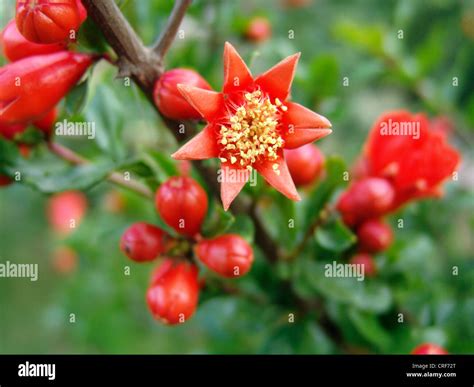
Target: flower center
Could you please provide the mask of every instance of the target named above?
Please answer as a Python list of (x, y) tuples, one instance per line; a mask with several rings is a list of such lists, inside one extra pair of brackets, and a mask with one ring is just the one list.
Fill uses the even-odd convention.
[[(234, 113), (230, 115), (229, 123), (221, 125), (219, 133), (219, 143), (222, 147), (220, 158), (222, 162), (229, 162), (252, 171), (252, 166), (255, 162), (265, 160), (276, 161), (278, 158), (278, 150), (283, 147), (284, 141), (277, 128), (281, 112), (287, 111), (287, 107), (277, 98), (273, 104), (268, 97), (264, 96), (260, 90), (244, 93), (244, 103), (240, 106), (236, 108)], [(279, 175), (278, 164), (274, 163), (273, 168)]]

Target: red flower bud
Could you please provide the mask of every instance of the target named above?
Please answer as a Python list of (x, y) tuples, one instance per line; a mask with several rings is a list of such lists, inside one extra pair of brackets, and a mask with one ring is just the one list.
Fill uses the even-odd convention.
[(16, 22), (18, 29), (23, 36), (31, 42), (43, 44), (65, 42), (69, 40), (75, 40), (75, 35), (86, 16), (86, 11), (82, 4), (79, 0), (68, 0), (54, 1), (46, 0), (17, 0), (16, 17)]
[(340, 197), (337, 207), (341, 213), (345, 223), (351, 227), (367, 219), (381, 216), (390, 210), (394, 200), (394, 190), (392, 186), (387, 180), (380, 178), (371, 178), (373, 177), (360, 180), (351, 185)]
[(376, 253), (387, 249), (391, 244), (393, 240), (393, 234), (389, 225), (378, 219), (371, 219), (362, 223), (357, 230), (357, 234), (360, 250), (371, 253)]
[(192, 316), (196, 309), (199, 295), (198, 270), (196, 266), (186, 262), (177, 263), (170, 259), (167, 259), (159, 266), (153, 274), (153, 280), (146, 296), (149, 308), (153, 316), (164, 323), (172, 325), (185, 322)]
[(57, 232), (63, 234), (68, 234), (80, 224), (85, 214), (88, 205), (86, 197), (81, 191), (67, 191), (53, 195), (49, 200), (47, 211), (47, 217), (53, 229)]
[(422, 355), (444, 355), (449, 353), (442, 347), (438, 345), (430, 343), (425, 343), (416, 347), (411, 353), (411, 354)]
[(92, 62), (93, 57), (89, 55), (64, 51), (52, 54), (29, 57), (7, 65), (0, 69), (0, 109), (2, 113), (0, 121), (7, 124), (24, 123), (42, 119), (69, 91), (80, 79)]
[(306, 144), (306, 145), (293, 149), (285, 149), (284, 154), (290, 173), (295, 185), (300, 186), (309, 185), (315, 181), (320, 175), (323, 169), (324, 163), (324, 156), (316, 146), (312, 144)]
[(213, 239), (200, 241), (195, 248), (196, 255), (204, 264), (217, 273), (225, 277), (239, 277), (246, 274), (250, 270), (254, 257), (252, 248), (243, 238), (238, 235), (232, 234), (226, 234)]
[(37, 55), (49, 54), (52, 53), (65, 50), (65, 45), (60, 43), (50, 44), (40, 44), (34, 43), (26, 39), (18, 30), (15, 21), (10, 21), (2, 32), (1, 37), (1, 43), (5, 57), (10, 61), (13, 62), (26, 57)]
[(211, 87), (203, 77), (195, 71), (188, 69), (178, 68), (167, 71), (163, 74), (155, 84), (154, 93), (154, 101), (160, 112), (165, 116), (169, 118), (178, 120), (199, 119), (202, 117), (181, 94), (177, 87), (178, 84), (185, 84), (191, 86), (198, 87), (202, 89), (211, 90)]
[(166, 251), (167, 235), (163, 230), (153, 225), (142, 222), (134, 224), (127, 229), (122, 236), (120, 244), (120, 249), (131, 259), (137, 262), (144, 262), (153, 260)]
[(364, 269), (364, 275), (368, 277), (374, 277), (377, 273), (377, 268), (374, 260), (372, 256), (368, 254), (364, 253), (361, 253), (354, 255), (349, 261), (350, 264), (354, 264), (363, 265)]
[(181, 176), (176, 177), (172, 177), (160, 186), (156, 193), (155, 201), (157, 210), (166, 224), (175, 229), (178, 233), (192, 237), (199, 232), (207, 212), (208, 206), (208, 201), (206, 192), (196, 181), (189, 177)]
[(268, 19), (264, 17), (256, 17), (251, 19), (246, 29), (245, 34), (248, 40), (255, 42), (262, 42), (268, 40), (271, 36), (272, 32), (271, 25)]

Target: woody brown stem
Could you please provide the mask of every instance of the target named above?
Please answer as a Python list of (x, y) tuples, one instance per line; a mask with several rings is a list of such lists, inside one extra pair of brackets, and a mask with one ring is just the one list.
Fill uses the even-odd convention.
[(193, 0), (176, 0), (174, 7), (169, 18), (166, 26), (163, 30), (154, 47), (153, 46), (153, 51), (162, 59), (166, 54), (168, 50), (173, 42), (186, 12), (192, 1)]

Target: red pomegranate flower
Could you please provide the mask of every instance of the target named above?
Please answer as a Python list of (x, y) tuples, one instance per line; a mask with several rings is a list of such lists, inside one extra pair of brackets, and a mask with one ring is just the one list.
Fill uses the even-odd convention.
[(226, 210), (248, 180), (253, 169), (261, 173), (268, 183), (293, 201), (300, 199), (287, 167), (282, 149), (293, 149), (314, 141), (331, 133), (331, 124), (327, 119), (296, 103), (287, 101), (297, 62), (300, 54), (290, 56), (256, 78), (252, 76), (245, 63), (231, 44), (226, 42), (224, 52), (224, 83), (222, 92), (206, 90), (187, 85), (178, 85), (179, 90), (187, 100), (202, 116), (208, 123), (204, 130), (178, 150), (172, 157), (181, 160), (195, 160), (213, 158), (220, 158), (222, 168), (220, 172), (221, 190), (221, 199)]
[(460, 153), (448, 144), (445, 133), (431, 129), (431, 125), (427, 117), (423, 114), (412, 114), (406, 111), (394, 111), (382, 115), (377, 121), (372, 129), (364, 149), (365, 170), (368, 175), (387, 178), (393, 185), (396, 193), (394, 204), (394, 209), (413, 199), (441, 195), (441, 183), (451, 176), (456, 169), (460, 161)]

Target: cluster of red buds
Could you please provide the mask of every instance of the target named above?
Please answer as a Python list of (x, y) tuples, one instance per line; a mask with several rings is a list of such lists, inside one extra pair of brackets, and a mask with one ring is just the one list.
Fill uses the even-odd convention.
[[(0, 69), (0, 136), (13, 141), (31, 125), (49, 137), (57, 115), (56, 105), (77, 83), (94, 60), (94, 56), (68, 51), (68, 43), (75, 40), (76, 32), (88, 15), (80, 0), (63, 0), (59, 3), (45, 0), (17, 0), (16, 20), (11, 20), (0, 34), (0, 43), (4, 56), (11, 62)], [(7, 176), (1, 176), (0, 184), (5, 185), (11, 182)]]
[(161, 228), (151, 224), (140, 222), (133, 224), (123, 234), (120, 246), (125, 255), (135, 262), (149, 262), (159, 258), (161, 262), (153, 273), (146, 297), (150, 311), (156, 319), (171, 325), (185, 322), (191, 317), (197, 308), (201, 283), (198, 277), (200, 265), (205, 267), (223, 277), (236, 278), (246, 274), (250, 269), (254, 258), (253, 249), (245, 239), (235, 234), (224, 234), (211, 239), (206, 239), (201, 236), (201, 229), (208, 210), (207, 194), (197, 181), (188, 176), (176, 176), (168, 179), (157, 189), (155, 197), (156, 209), (162, 220), (177, 233), (172, 235)]

